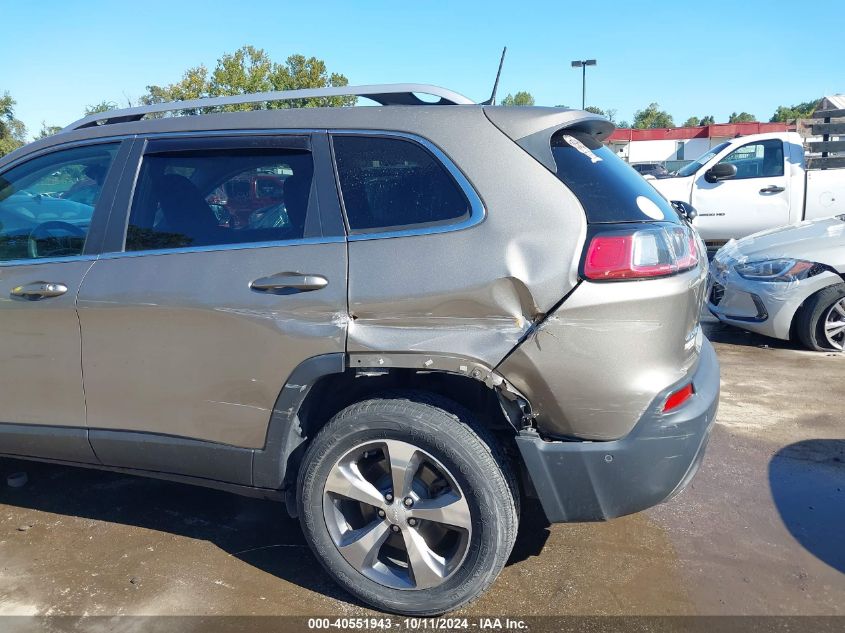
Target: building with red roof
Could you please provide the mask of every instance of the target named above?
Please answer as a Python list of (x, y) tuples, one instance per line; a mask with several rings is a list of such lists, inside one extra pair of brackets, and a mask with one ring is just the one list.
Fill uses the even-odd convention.
[(668, 163), (667, 168), (673, 169), (702, 155), (712, 147), (728, 139), (752, 134), (789, 131), (794, 130), (796, 126), (783, 123), (730, 123), (691, 127), (641, 129), (617, 128), (605, 142), (621, 157), (630, 163), (640, 163), (647, 162)]

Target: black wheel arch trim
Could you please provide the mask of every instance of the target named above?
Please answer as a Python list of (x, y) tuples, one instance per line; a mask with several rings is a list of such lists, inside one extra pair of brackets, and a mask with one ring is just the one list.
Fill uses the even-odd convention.
[(282, 388), (273, 409), (269, 423), (264, 448), (253, 452), (253, 486), (264, 488), (281, 489), (288, 484), (287, 472), (294, 452), (308, 440), (303, 434), (299, 415), (303, 404), (316, 383), (326, 376), (343, 373), (348, 370), (365, 371), (389, 371), (393, 369), (410, 369), (434, 373), (441, 372), (477, 380), (496, 392), (506, 418), (517, 432), (531, 418), (529, 402), (495, 370), (474, 359), (450, 355), (415, 352), (354, 352), (349, 354), (335, 353), (311, 357), (296, 367)]
[(340, 352), (316, 356), (305, 360), (296, 367), (287, 379), (280, 392), (274, 405), (268, 426), (264, 448), (253, 452), (253, 485), (258, 487), (278, 489), (283, 487), (289, 459), (295, 449), (305, 441), (299, 420), (299, 412), (304, 401), (318, 380), (328, 375), (342, 373), (346, 370), (346, 354)]

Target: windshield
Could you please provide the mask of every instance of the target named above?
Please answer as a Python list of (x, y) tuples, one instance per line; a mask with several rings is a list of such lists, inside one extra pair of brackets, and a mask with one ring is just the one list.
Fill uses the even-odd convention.
[(723, 142), (709, 150), (694, 161), (677, 170), (676, 175), (680, 177), (690, 176), (696, 173), (698, 169), (729, 145), (729, 142)]

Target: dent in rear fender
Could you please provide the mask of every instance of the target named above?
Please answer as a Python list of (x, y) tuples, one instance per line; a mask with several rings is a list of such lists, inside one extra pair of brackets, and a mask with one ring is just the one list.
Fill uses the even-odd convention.
[(439, 121), (437, 127), (420, 127), (417, 133), (436, 145), (463, 174), (487, 212), (483, 221), (469, 228), (390, 237), (373, 236), (349, 242), (349, 311), (352, 319), (348, 327), (347, 352), (415, 352), (464, 356), (494, 367), (521, 340), (534, 323), (550, 310), (577, 282), (577, 267), (586, 234), (586, 219), (578, 199), (557, 178), (487, 120), (480, 108), (473, 116), (462, 110), (454, 120)]
[(618, 439), (628, 433), (660, 392), (690, 374), (697, 364), (703, 339), (699, 319), (705, 286), (706, 266), (701, 266), (687, 273), (659, 280), (606, 283), (583, 282), (557, 310), (551, 314), (495, 369), (529, 400), (539, 431), (550, 436), (601, 440)]

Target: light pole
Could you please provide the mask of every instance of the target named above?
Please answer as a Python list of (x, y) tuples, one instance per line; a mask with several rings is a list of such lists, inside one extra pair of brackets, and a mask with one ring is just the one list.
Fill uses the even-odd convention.
[(586, 66), (593, 66), (597, 65), (597, 61), (594, 59), (589, 59), (587, 60), (573, 60), (570, 65), (574, 68), (582, 68), (582, 109), (585, 109), (586, 79)]

